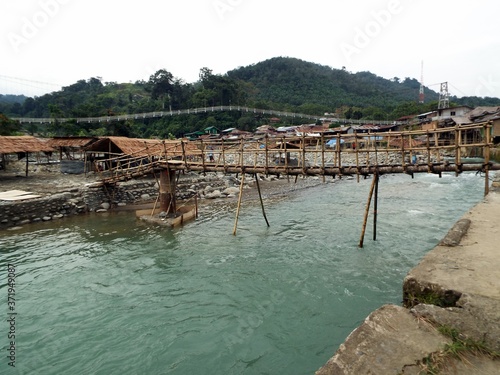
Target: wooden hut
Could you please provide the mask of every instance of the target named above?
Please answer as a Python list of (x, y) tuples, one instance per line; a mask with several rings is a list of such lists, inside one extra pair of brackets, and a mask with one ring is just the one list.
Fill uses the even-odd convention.
[(56, 150), (45, 141), (31, 136), (0, 136), (0, 144), (1, 164), (4, 170), (6, 167), (6, 155), (11, 154), (17, 154), (19, 160), (25, 157), (26, 159), (26, 177), (28, 173), (29, 153), (45, 153), (48, 157)]
[(120, 137), (108, 137), (102, 138), (88, 146), (85, 150), (85, 157), (87, 161), (90, 161), (91, 167), (86, 169), (95, 171), (109, 169), (113, 168), (117, 162), (121, 162), (125, 161), (129, 164), (146, 163), (159, 160), (170, 160), (174, 159), (181, 160), (185, 157), (201, 156), (201, 151), (191, 142), (184, 140), (169, 140), (147, 139)]
[(69, 160), (83, 159), (84, 155), (84, 150), (99, 139), (96, 137), (54, 137), (48, 141), (49, 145), (58, 150), (59, 152), (59, 159), (62, 160), (65, 158)]

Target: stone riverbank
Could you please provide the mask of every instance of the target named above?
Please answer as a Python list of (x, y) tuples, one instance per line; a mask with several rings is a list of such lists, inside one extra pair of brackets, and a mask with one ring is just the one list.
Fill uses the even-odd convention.
[(362, 374), (380, 375), (448, 374), (487, 375), (500, 374), (500, 176), (497, 176), (487, 197), (462, 217), (446, 236), (406, 277), (403, 284), (404, 307), (393, 305), (385, 305), (368, 316), (362, 324), (351, 333), (329, 361), (317, 371), (315, 375)]
[[(0, 230), (5, 229), (13, 230), (29, 224), (60, 219), (69, 216), (84, 214), (100, 214), (114, 209), (125, 210), (134, 210), (135, 206), (155, 202), (158, 195), (158, 182), (153, 176), (118, 183), (113, 187), (105, 188), (97, 184), (97, 176), (63, 175), (57, 170), (26, 176), (17, 175), (5, 176), (0, 184), (0, 191), (23, 190), (40, 196), (41, 197), (15, 201), (0, 201)], [(222, 205), (231, 206), (236, 203), (240, 188), (241, 176), (227, 175), (220, 173), (200, 173), (190, 172), (179, 175), (176, 198), (181, 203), (196, 196), (201, 206)], [(297, 189), (314, 185), (321, 182), (318, 177), (298, 178), (296, 183), (293, 179), (259, 176), (259, 181), (265, 197), (283, 196)], [(256, 199), (257, 195), (256, 183), (252, 175), (245, 179), (243, 199), (248, 200)]]

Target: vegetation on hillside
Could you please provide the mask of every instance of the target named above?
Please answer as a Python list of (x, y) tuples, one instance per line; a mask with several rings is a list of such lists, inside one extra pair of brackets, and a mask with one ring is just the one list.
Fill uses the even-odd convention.
[[(320, 115), (328, 112), (347, 119), (393, 120), (405, 115), (412, 115), (432, 110), (437, 107), (438, 93), (426, 89), (426, 104), (418, 104), (419, 81), (410, 78), (386, 80), (369, 72), (353, 73), (292, 58), (276, 57), (250, 66), (237, 68), (223, 75), (214, 74), (208, 67), (201, 68), (198, 82), (188, 83), (175, 77), (167, 69), (162, 69), (150, 76), (148, 81), (137, 81), (133, 83), (104, 82), (98, 77), (81, 80), (56, 92), (32, 98), (22, 96), (0, 95), (0, 113), (10, 117), (42, 117), (67, 118), (105, 116), (225, 105), (244, 106)], [(28, 126), (27, 132), (45, 135), (120, 135), (134, 137), (159, 137), (180, 136), (212, 126), (220, 128), (236, 127), (243, 130), (253, 130), (258, 126), (269, 122), (268, 118), (244, 112), (232, 111), (116, 122), (94, 123), (59, 122), (49, 126)], [(452, 98), (453, 103), (473, 105), (499, 105), (500, 99), (470, 97), (460, 99)], [(282, 119), (283, 124), (290, 124), (289, 119)], [(17, 130), (9, 127), (11, 133)]]

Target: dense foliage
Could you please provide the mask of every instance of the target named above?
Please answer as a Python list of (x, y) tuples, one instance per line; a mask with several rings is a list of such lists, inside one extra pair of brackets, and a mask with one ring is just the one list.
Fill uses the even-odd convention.
[[(369, 72), (350, 73), (344, 69), (336, 69), (292, 58), (277, 57), (250, 66), (237, 68), (224, 75), (215, 74), (207, 67), (201, 68), (198, 82), (188, 84), (164, 69), (157, 71), (148, 80), (131, 83), (103, 82), (97, 77), (79, 81), (56, 92), (32, 98), (22, 96), (0, 95), (0, 113), (10, 117), (42, 117), (65, 118), (107, 116), (121, 114), (229, 105), (281, 110), (322, 116), (326, 111), (348, 119), (391, 120), (435, 109), (439, 94), (426, 88), (426, 104), (418, 104), (419, 81), (411, 78), (386, 80)], [(212, 126), (220, 128), (235, 127), (244, 130), (253, 130), (258, 126), (269, 122), (268, 118), (243, 112), (232, 111), (117, 122), (93, 123), (59, 122), (50, 126), (29, 126), (26, 131), (48, 135), (121, 135), (135, 137), (159, 137), (180, 136)], [(460, 99), (452, 98), (453, 103), (472, 105), (500, 105), (497, 98), (468, 97)], [(290, 119), (282, 119), (289, 124)]]

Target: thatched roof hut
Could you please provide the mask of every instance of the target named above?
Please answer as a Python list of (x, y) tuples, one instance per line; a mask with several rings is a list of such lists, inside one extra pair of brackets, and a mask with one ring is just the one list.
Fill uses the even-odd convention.
[(48, 143), (50, 145), (55, 149), (59, 150), (60, 160), (64, 159), (63, 158), (63, 154), (66, 154), (69, 159), (72, 151), (73, 153), (73, 158), (75, 152), (81, 152), (87, 147), (99, 139), (96, 137), (69, 137), (55, 137), (49, 140)]
[(53, 147), (46, 141), (36, 138), (32, 136), (0, 136), (0, 154), (25, 153), (47, 152), (51, 152), (55, 151)]
[[(0, 136), (0, 154), (3, 157), (0, 159), (0, 163), (3, 169), (7, 168), (6, 167), (5, 154), (24, 154), (44, 152), (47, 153), (51, 153), (56, 150), (49, 145), (47, 141), (36, 138), (32, 136)], [(28, 167), (29, 159), (26, 155), (26, 169), (25, 173), (28, 177)]]
[(55, 148), (65, 148), (63, 147), (72, 148), (83, 148), (87, 147), (92, 143), (99, 139), (95, 137), (55, 137), (48, 141), (49, 145)]
[[(147, 139), (120, 137), (116, 137), (112, 136), (101, 139), (86, 147), (86, 151), (92, 153), (105, 153), (111, 155), (126, 155), (136, 157), (147, 157), (151, 156), (162, 157), (178, 157), (183, 155), (183, 147), (180, 140), (169, 140)], [(199, 149), (193, 144), (188, 141), (182, 141), (184, 144), (184, 152), (188, 155), (200, 154)]]

